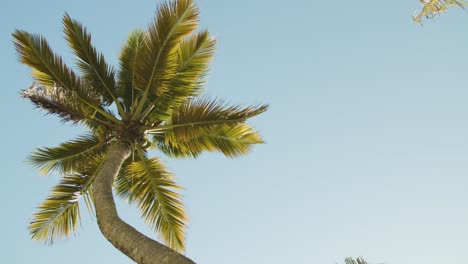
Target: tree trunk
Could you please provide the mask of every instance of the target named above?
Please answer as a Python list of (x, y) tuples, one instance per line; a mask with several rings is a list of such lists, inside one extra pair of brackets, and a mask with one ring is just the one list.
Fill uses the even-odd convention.
[(93, 188), (93, 195), (98, 225), (102, 233), (110, 243), (123, 253), (136, 262), (140, 264), (195, 264), (193, 261), (171, 249), (147, 237), (125, 222), (118, 216), (115, 205), (112, 191), (114, 180), (125, 159), (128, 158), (131, 152), (131, 148), (125, 144), (114, 143), (109, 149), (99, 171), (96, 176)]

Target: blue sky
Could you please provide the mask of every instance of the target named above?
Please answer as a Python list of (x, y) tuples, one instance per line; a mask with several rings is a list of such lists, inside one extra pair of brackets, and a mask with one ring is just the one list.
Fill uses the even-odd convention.
[[(363, 256), (374, 263), (405, 264), (458, 263), (468, 258), (468, 133), (467, 14), (457, 8), (422, 26), (411, 23), (411, 16), (419, 7), (419, 1), (311, 1), (299, 0), (215, 1), (201, 0), (199, 4), (201, 11), (201, 24), (218, 38), (218, 49), (205, 94), (241, 104), (270, 103), (271, 110), (251, 121), (268, 143), (257, 146), (251, 154), (240, 159), (228, 159), (219, 154), (207, 154), (196, 160), (174, 160), (163, 158), (185, 188), (183, 193), (191, 221), (188, 233), (187, 255), (198, 263), (209, 264), (290, 263), (294, 264), (341, 263), (346, 256)], [(19, 90), (28, 87), (32, 81), (28, 69), (17, 62), (10, 34), (17, 28), (45, 35), (54, 49), (71, 63), (73, 59), (61, 32), (61, 19), (65, 11), (88, 27), (96, 47), (106, 55), (108, 61), (116, 65), (119, 50), (132, 29), (145, 26), (151, 21), (158, 1), (43, 1), (17, 0), (4, 2), (0, 11), (0, 72), (3, 85), (0, 109), (3, 114), (1, 159), (4, 190), (0, 193), (2, 263), (103, 263), (126, 264), (132, 262), (112, 247), (100, 234), (94, 220), (83, 211), (82, 227), (76, 236), (50, 247), (29, 239), (26, 227), (31, 215), (58, 178), (42, 176), (24, 161), (29, 152), (37, 147), (58, 145), (80, 133), (82, 128), (60, 124), (55, 117), (45, 115), (19, 96)], [(148, 234), (153, 234), (138, 217), (138, 211), (120, 202), (119, 209), (123, 218)]]

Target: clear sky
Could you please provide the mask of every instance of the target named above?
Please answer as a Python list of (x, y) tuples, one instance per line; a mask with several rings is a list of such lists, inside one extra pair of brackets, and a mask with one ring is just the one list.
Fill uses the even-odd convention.
[[(270, 103), (271, 110), (251, 121), (268, 143), (257, 146), (251, 154), (241, 159), (228, 159), (219, 154), (202, 155), (198, 160), (165, 160), (184, 188), (185, 203), (191, 219), (188, 235), (187, 255), (199, 264), (327, 264), (342, 263), (346, 256), (363, 256), (374, 263), (403, 264), (462, 263), (468, 256), (468, 15), (459, 9), (453, 9), (422, 27), (411, 22), (411, 15), (420, 7), (417, 0), (374, 1), (250, 0), (222, 1), (199, 0), (202, 27), (210, 30), (218, 38), (218, 49), (205, 94), (241, 104)], [(93, 219), (83, 210), (82, 227), (76, 236), (50, 247), (29, 239), (26, 227), (31, 215), (58, 178), (42, 176), (23, 160), (35, 147), (54, 146), (77, 135), (83, 128), (61, 124), (54, 116), (46, 116), (20, 97), (18, 92), (32, 84), (29, 69), (17, 62), (10, 34), (17, 28), (45, 35), (53, 48), (71, 64), (72, 58), (61, 33), (61, 18), (65, 11), (87, 26), (98, 49), (116, 66), (119, 49), (132, 29), (145, 26), (151, 21), (158, 1), (150, 0), (133, 1), (115, 0), (111, 1), (5, 0), (0, 4), (0, 72), (2, 83), (1, 163), (2, 167), (0, 262), (61, 264), (104, 263), (127, 264), (132, 262), (111, 246), (101, 235)], [(124, 218), (148, 234), (153, 234), (139, 219), (135, 209), (121, 203), (118, 208)]]

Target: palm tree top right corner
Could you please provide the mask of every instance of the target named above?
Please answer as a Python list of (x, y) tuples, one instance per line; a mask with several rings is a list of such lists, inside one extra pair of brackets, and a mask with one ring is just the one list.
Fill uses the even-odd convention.
[(468, 5), (468, 1), (464, 0), (419, 0), (422, 5), (421, 9), (413, 16), (413, 22), (423, 25), (423, 19), (431, 19), (439, 15), (447, 10), (452, 7), (458, 7), (464, 9)]

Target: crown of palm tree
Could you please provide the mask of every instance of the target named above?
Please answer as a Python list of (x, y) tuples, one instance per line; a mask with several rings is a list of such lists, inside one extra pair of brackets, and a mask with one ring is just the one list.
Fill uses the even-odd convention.
[(123, 165), (115, 182), (116, 194), (139, 207), (142, 216), (155, 230), (169, 247), (183, 252), (187, 220), (180, 194), (176, 192), (180, 187), (158, 158), (148, 158), (148, 149), (155, 148), (172, 157), (196, 157), (204, 151), (218, 151), (229, 157), (235, 157), (248, 153), (253, 144), (262, 143), (262, 139), (255, 130), (244, 121), (267, 110), (267, 105), (241, 107), (228, 105), (218, 99), (196, 99), (201, 93), (207, 71), (215, 49), (215, 41), (207, 31), (194, 32), (198, 25), (198, 9), (192, 0), (180, 0), (161, 5), (153, 21), (146, 30), (138, 30), (131, 33), (120, 54), (118, 70), (111, 67), (91, 43), (91, 37), (86, 28), (66, 14), (63, 19), (65, 39), (77, 58), (76, 66), (80, 75), (65, 65), (61, 57), (55, 54), (42, 36), (18, 30), (13, 34), (15, 46), (21, 63), (31, 66), (35, 84), (22, 92), (22, 96), (28, 99), (36, 106), (51, 114), (55, 114), (64, 122), (81, 123), (91, 132), (53, 148), (38, 148), (32, 154), (28, 160), (45, 174), (58, 173), (63, 176), (60, 183), (52, 189), (47, 199), (39, 206), (30, 223), (29, 229), (33, 238), (51, 243), (76, 231), (80, 216), (79, 201), (82, 196), (89, 210), (93, 211), (92, 191), (94, 178), (111, 144), (117, 142), (130, 145), (133, 153)]

